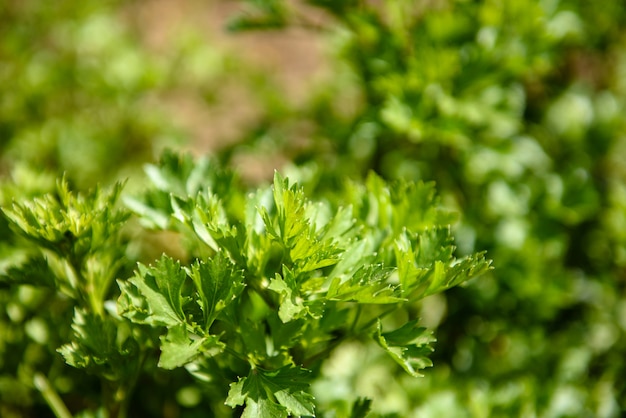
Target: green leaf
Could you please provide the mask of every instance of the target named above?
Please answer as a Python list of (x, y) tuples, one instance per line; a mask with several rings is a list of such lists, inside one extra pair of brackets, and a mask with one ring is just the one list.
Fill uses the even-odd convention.
[(13, 284), (29, 284), (33, 285), (53, 288), (57, 287), (57, 281), (54, 273), (50, 267), (45, 257), (41, 255), (34, 255), (21, 262), (20, 265), (14, 265), (8, 268), (5, 274), (0, 274), (0, 282), (7, 282)]
[[(292, 366), (286, 366), (274, 371), (267, 371), (259, 368), (253, 369), (247, 377), (240, 378), (238, 382), (231, 384), (226, 404), (232, 407), (245, 404), (246, 405), (243, 416), (256, 417), (266, 417), (270, 416), (285, 417), (289, 415), (300, 416), (315, 416), (312, 394), (308, 394), (310, 374), (308, 370)], [(267, 413), (277, 414), (279, 415), (262, 415)]]
[(269, 325), (274, 348), (278, 350), (288, 349), (298, 344), (300, 338), (304, 331), (306, 319), (293, 320), (285, 323), (278, 315), (269, 315), (268, 320)]
[(302, 235), (295, 241), (293, 248), (289, 252), (290, 258), (299, 272), (306, 273), (336, 264), (339, 260), (340, 249), (328, 241), (322, 242), (310, 236)]
[(120, 380), (132, 375), (137, 371), (139, 364), (138, 352), (139, 348), (138, 343), (131, 337), (126, 325), (114, 320), (110, 317), (101, 317), (76, 308), (72, 327), (74, 334), (71, 343), (64, 345), (57, 350), (64, 358), (67, 364), (74, 367), (85, 369), (89, 372), (102, 376), (109, 380)]
[(149, 179), (158, 190), (181, 197), (185, 197), (196, 193), (211, 184), (214, 177), (207, 174), (211, 173), (209, 160), (201, 159), (195, 162), (190, 155), (180, 155), (167, 149), (161, 156), (158, 165), (147, 164), (144, 169)]
[(242, 271), (236, 270), (234, 265), (222, 252), (218, 252), (216, 255), (205, 262), (198, 262), (192, 265), (188, 273), (196, 287), (200, 297), (200, 302), (204, 317), (204, 326), (207, 331), (220, 312), (236, 299), (241, 293), (245, 285)]
[[(183, 309), (185, 299), (181, 293), (187, 277), (186, 273), (181, 267), (179, 262), (175, 262), (169, 257), (164, 255), (154, 266), (149, 267), (139, 264), (139, 271), (128, 281), (137, 289), (138, 293), (131, 290), (130, 285), (121, 285), (122, 295), (122, 301), (121, 313), (128, 318), (148, 324), (160, 326), (175, 326), (185, 322), (186, 318)], [(144, 314), (134, 316), (135, 312)], [(140, 294), (144, 301), (137, 298)]]
[(371, 409), (372, 400), (367, 398), (359, 398), (353, 403), (350, 418), (365, 418)]
[(379, 319), (374, 338), (381, 347), (408, 373), (416, 377), (422, 376), (419, 372), (421, 369), (432, 366), (432, 361), (427, 357), (433, 350), (430, 344), (436, 340), (426, 328), (416, 326), (418, 321), (414, 320), (393, 331), (384, 333), (382, 331), (382, 325)]
[[(229, 201), (236, 198), (234, 183), (235, 177), (232, 172), (220, 169), (214, 161), (202, 158), (196, 161), (189, 155), (181, 156), (171, 151), (165, 151), (157, 165), (146, 165), (144, 169), (154, 188), (147, 190), (141, 197), (125, 197), (124, 201), (127, 206), (140, 217), (140, 222), (150, 228), (159, 229), (172, 228), (172, 216), (176, 216), (180, 220), (198, 222), (197, 218), (188, 207), (185, 214), (177, 210), (178, 202), (186, 203), (199, 195), (209, 192)], [(198, 234), (204, 232), (202, 228), (198, 228)], [(205, 241), (211, 239), (205, 236)]]
[(240, 417), (245, 418), (263, 418), (267, 417), (286, 418), (289, 416), (287, 409), (266, 397), (255, 396), (255, 394), (260, 393), (263, 388), (252, 388), (245, 384), (248, 382), (247, 378), (243, 378), (236, 383), (231, 384), (231, 388), (227, 397), (225, 404), (234, 408), (239, 405), (246, 405), (243, 413)]
[(323, 309), (323, 301), (315, 300), (309, 301), (302, 292), (297, 281), (293, 271), (289, 269), (286, 265), (283, 265), (283, 278), (278, 274), (271, 280), (268, 289), (278, 293), (280, 296), (279, 318), (285, 323), (308, 315), (314, 318), (319, 318)]
[(219, 341), (219, 337), (208, 335), (204, 336), (190, 335), (187, 331), (186, 325), (183, 324), (168, 328), (167, 334), (161, 337), (161, 357), (160, 355), (158, 366), (167, 369), (172, 369), (183, 366), (191, 362), (201, 355), (206, 354), (215, 355), (221, 353), (226, 345)]
[(300, 236), (308, 234), (310, 227), (305, 215), (305, 200), (303, 190), (296, 185), (290, 186), (288, 179), (284, 178), (277, 172), (275, 172), (274, 181), (274, 199), (276, 211), (277, 212), (275, 221), (270, 218), (268, 213), (262, 214), (269, 232), (288, 250), (292, 249)]
[(66, 181), (62, 180), (57, 183), (57, 195), (47, 194), (41, 197), (19, 203), (15, 202), (11, 208), (3, 208), (2, 210), (16, 232), (39, 245), (53, 251), (62, 257), (75, 259), (79, 261), (88, 254), (100, 251), (104, 248), (113, 248), (118, 244), (119, 230), (129, 216), (126, 212), (114, 208), (123, 186), (120, 182), (108, 189), (96, 188), (84, 194), (71, 192)]
[(491, 261), (485, 259), (482, 253), (456, 260), (452, 255), (454, 248), (452, 244), (452, 238), (448, 227), (426, 229), (419, 233), (402, 232), (394, 242), (394, 251), (403, 295), (408, 296), (412, 294), (412, 298), (422, 298), (449, 289), (483, 273), (491, 268)]
[(394, 269), (385, 268), (379, 264), (362, 267), (358, 270), (350, 277), (343, 281), (338, 277), (333, 279), (327, 292), (326, 297), (332, 300), (374, 304), (389, 304), (405, 302), (406, 300), (399, 296), (399, 287), (389, 282), (389, 278)]
[(283, 27), (288, 23), (287, 16), (287, 10), (284, 0), (255, 0), (247, 2), (255, 6), (246, 10), (247, 13), (242, 13), (231, 19), (228, 25), (228, 29), (235, 32), (249, 30), (277, 29)]
[(278, 314), (281, 320), (286, 323), (298, 318), (305, 309), (303, 302), (303, 298), (298, 295), (298, 289), (293, 277), (292, 273), (285, 273), (285, 280), (277, 273), (275, 277), (270, 282), (268, 289), (278, 293), (280, 296), (280, 305)]
[(188, 213), (174, 214), (192, 227), (194, 231), (201, 240), (208, 245), (215, 251), (225, 250), (234, 261), (241, 266), (245, 266), (244, 235), (239, 233), (242, 226), (231, 222), (221, 199), (211, 193), (200, 194), (191, 202), (194, 206)]
[(485, 258), (485, 253), (479, 253), (454, 261), (447, 271), (447, 275), (444, 287), (433, 288), (433, 287), (429, 288), (429, 294), (434, 294), (458, 285), (470, 279), (480, 275), (492, 269), (492, 261)]
[(329, 274), (329, 279), (341, 278), (342, 277), (353, 276), (356, 271), (360, 269), (365, 265), (369, 265), (373, 263), (375, 259), (374, 246), (373, 240), (367, 236), (365, 239), (357, 240), (350, 243), (341, 255), (340, 260), (334, 267)]
[(170, 219), (169, 213), (163, 211), (155, 208), (152, 206), (137, 198), (129, 196), (124, 196), (122, 199), (127, 208), (139, 216), (141, 223), (147, 228), (159, 230), (164, 230), (169, 227)]

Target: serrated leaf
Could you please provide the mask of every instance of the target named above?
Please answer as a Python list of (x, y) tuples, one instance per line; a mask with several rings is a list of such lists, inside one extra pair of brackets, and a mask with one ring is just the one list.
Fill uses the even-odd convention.
[(393, 211), (394, 231), (398, 232), (403, 229), (407, 229), (413, 231), (417, 231), (435, 227), (446, 227), (455, 221), (456, 215), (452, 212), (445, 210), (439, 206), (434, 183), (414, 182), (399, 181), (390, 186), (391, 203), (393, 206)]
[[(148, 309), (142, 322), (159, 326), (175, 326), (185, 322), (185, 314), (183, 310), (184, 299), (181, 293), (187, 277), (179, 262), (175, 262), (164, 254), (154, 267), (147, 267), (140, 264), (139, 270), (134, 277), (129, 280), (146, 301), (138, 306), (143, 306)], [(126, 302), (137, 298), (137, 293), (128, 294), (128, 286), (122, 287), (123, 297)], [(130, 318), (133, 318), (133, 306), (126, 306), (121, 313)], [(123, 296), (125, 291), (127, 295)]]
[(426, 288), (427, 284), (424, 284), (430, 271), (427, 267), (419, 267), (415, 261), (416, 257), (413, 248), (413, 244), (409, 237), (407, 232), (404, 231), (394, 242), (394, 250), (400, 283), (404, 294), (411, 292), (420, 287)]
[(0, 274), (0, 282), (7, 282), (13, 284), (29, 284), (39, 286), (54, 288), (58, 285), (54, 273), (50, 268), (48, 262), (42, 255), (34, 255), (22, 261), (19, 265), (15, 265), (8, 268), (5, 274)]
[(239, 266), (246, 266), (246, 261), (244, 249), (244, 235), (239, 233), (239, 229), (235, 222), (231, 222), (221, 200), (216, 196), (210, 193), (205, 194), (199, 194), (193, 202), (195, 206), (192, 210), (191, 221), (187, 220), (199, 238), (212, 248), (215, 251), (225, 250), (229, 255)]
[(421, 231), (415, 235), (413, 239), (417, 241), (416, 250), (416, 256), (415, 261), (418, 267), (430, 267), (436, 261), (444, 261), (451, 260), (454, 249), (452, 236), (448, 225), (443, 227), (429, 228)]
[(139, 361), (137, 356), (138, 344), (124, 331), (120, 331), (124, 326), (108, 317), (101, 317), (76, 308), (72, 326), (73, 334), (72, 342), (64, 345), (57, 350), (64, 358), (67, 364), (74, 367), (85, 369), (89, 372), (97, 374), (111, 380), (118, 380), (125, 376), (132, 375), (139, 365)]
[(346, 206), (344, 207), (339, 207), (335, 214), (328, 223), (324, 225), (319, 234), (325, 239), (341, 243), (344, 243), (351, 239), (357, 232), (355, 227), (356, 221), (354, 217), (352, 206)]
[(452, 265), (445, 266), (441, 263), (436, 264), (432, 274), (433, 278), (424, 296), (442, 292), (452, 287), (456, 286), (481, 274), (491, 269), (491, 260), (486, 260), (483, 253), (478, 254), (454, 261)]
[(359, 269), (366, 265), (372, 264), (374, 257), (374, 246), (371, 239), (366, 238), (350, 243), (349, 245), (341, 255), (340, 260), (335, 266), (329, 274), (329, 279), (333, 279), (352, 275)]
[(248, 395), (244, 390), (250, 390), (250, 388), (244, 388), (248, 378), (242, 378), (236, 383), (231, 384), (229, 393), (227, 398), (225, 404), (234, 408), (234, 407), (246, 404), (243, 414), (240, 417), (253, 418), (263, 418), (267, 417), (286, 418), (288, 417), (287, 409), (265, 397), (263, 398), (256, 398)]
[(321, 242), (314, 238), (306, 235), (302, 235), (295, 241), (294, 246), (290, 249), (289, 254), (291, 261), (295, 264), (298, 271), (304, 273), (309, 272), (336, 264), (339, 260), (340, 249), (333, 245), (332, 242)]
[(117, 282), (121, 292), (117, 302), (117, 313), (129, 319), (133, 322), (147, 324), (151, 313), (150, 308), (145, 297), (139, 290), (130, 280), (123, 281), (118, 279)]
[(65, 179), (57, 183), (57, 195), (49, 194), (19, 203), (15, 202), (11, 208), (3, 208), (2, 210), (16, 232), (34, 242), (53, 251), (62, 257), (80, 259), (89, 253), (100, 251), (104, 248), (117, 244), (119, 230), (128, 217), (128, 212), (113, 209), (121, 192), (123, 186), (120, 182), (107, 189), (96, 188), (86, 193), (72, 193)]
[(491, 262), (485, 259), (483, 253), (457, 260), (451, 255), (454, 249), (448, 226), (443, 228), (433, 228), (417, 233), (410, 233), (404, 230), (394, 242), (394, 251), (403, 295), (407, 296), (411, 293), (413, 298), (419, 298), (438, 293), (460, 284), (490, 269)]
[(269, 325), (274, 348), (279, 350), (291, 348), (298, 343), (298, 338), (303, 334), (304, 330), (305, 320), (303, 319), (293, 320), (289, 322), (285, 323), (282, 319), (275, 315), (269, 315), (268, 320)]
[(303, 191), (296, 186), (290, 186), (288, 179), (284, 178), (277, 172), (275, 172), (274, 181), (274, 200), (277, 212), (275, 225), (266, 213), (264, 216), (268, 230), (272, 229), (283, 246), (287, 249), (293, 248), (298, 237), (302, 234), (307, 234), (310, 228), (310, 226), (305, 216), (305, 201)]
[[(208, 159), (200, 159), (196, 161), (189, 155), (181, 156), (170, 151), (165, 151), (158, 164), (145, 166), (144, 170), (154, 187), (146, 191), (142, 196), (124, 199), (127, 206), (138, 214), (142, 223), (152, 228), (163, 229), (172, 227), (171, 218), (175, 218), (187, 225), (194, 219), (192, 207), (196, 197), (205, 193), (218, 195), (225, 199), (231, 200), (238, 193), (233, 193), (234, 175), (229, 171), (222, 171), (215, 162)], [(180, 208), (181, 203), (187, 207), (189, 202), (191, 207)], [(198, 233), (204, 233), (203, 229), (199, 228)]]
[[(67, 363), (75, 367), (86, 367), (91, 360), (92, 353), (99, 353), (104, 359), (113, 350), (116, 336), (116, 331), (113, 323), (107, 321), (103, 321), (100, 317), (90, 314), (80, 309), (76, 309), (72, 327), (76, 338), (80, 343), (80, 348), (76, 345), (67, 345), (58, 350), (64, 355)], [(87, 355), (77, 355), (80, 353), (90, 353)]]
[[(291, 366), (286, 366), (274, 371), (268, 371), (260, 369), (253, 369), (249, 375), (232, 384), (229, 393), (226, 404), (232, 407), (245, 404), (246, 405), (243, 416), (258, 417), (278, 416), (285, 417), (289, 415), (302, 416), (314, 416), (315, 414), (312, 395), (308, 393), (310, 374), (308, 370)], [(271, 412), (278, 415), (257, 415)]]
[(191, 362), (201, 355), (208, 352), (212, 355), (222, 352), (225, 347), (223, 343), (219, 341), (219, 337), (209, 335), (201, 336), (193, 335), (188, 334), (186, 325), (182, 324), (181, 325), (170, 327), (166, 335), (161, 336), (161, 357), (160, 355), (158, 366), (165, 369), (172, 369), (183, 366)]
[(204, 316), (204, 326), (207, 331), (219, 313), (237, 298), (241, 293), (245, 285), (242, 271), (236, 270), (234, 265), (222, 252), (218, 252), (215, 256), (205, 262), (198, 262), (192, 265), (189, 274), (197, 289), (200, 297), (200, 303)]
[(417, 326), (418, 321), (414, 320), (393, 331), (384, 333), (382, 331), (382, 325), (379, 319), (376, 332), (374, 337), (378, 344), (408, 373), (416, 377), (422, 376), (419, 372), (421, 369), (432, 366), (432, 361), (427, 357), (433, 350), (430, 343), (436, 341), (428, 329)]
[(303, 313), (306, 313), (306, 308), (304, 304), (304, 300), (299, 294), (299, 289), (292, 271), (287, 267), (285, 265), (283, 269), (284, 273), (282, 278), (278, 273), (271, 280), (268, 289), (278, 293), (280, 296), (279, 316), (282, 321), (286, 323), (302, 316)]
[(333, 279), (327, 292), (326, 297), (331, 300), (356, 302), (367, 304), (387, 304), (404, 302), (406, 300), (399, 296), (399, 288), (388, 281), (390, 275), (393, 270), (385, 268), (381, 265), (370, 265), (359, 269), (350, 277), (343, 281), (338, 277)]
[(181, 156), (173, 152), (166, 150), (161, 156), (160, 160), (158, 165), (149, 164), (144, 166), (144, 170), (151, 182), (158, 190), (169, 193), (173, 193), (179, 196), (183, 196), (187, 195), (186, 179), (190, 176), (194, 166), (196, 165), (190, 155)]

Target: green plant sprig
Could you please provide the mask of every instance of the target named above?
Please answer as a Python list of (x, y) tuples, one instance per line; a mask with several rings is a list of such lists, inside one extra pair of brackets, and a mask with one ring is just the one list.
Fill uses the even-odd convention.
[[(315, 363), (322, 361), (341, 343), (351, 339), (369, 340), (377, 344), (411, 375), (420, 376), (419, 370), (431, 365), (428, 357), (434, 340), (430, 331), (418, 326), (415, 319), (398, 324), (384, 319), (408, 307), (423, 298), (455, 286), (491, 268), (483, 253), (456, 260), (449, 228), (452, 215), (438, 207), (432, 184), (404, 183), (389, 185), (373, 174), (364, 185), (346, 184), (346, 202), (312, 201), (305, 197), (303, 188), (276, 173), (272, 186), (249, 193), (234, 184), (232, 176), (219, 176), (214, 164), (201, 161), (195, 165), (188, 158), (167, 154), (158, 166), (151, 166), (146, 170), (156, 187), (140, 197), (127, 200), (146, 225), (169, 227), (185, 235), (193, 261), (188, 267), (166, 255), (151, 266), (140, 265), (133, 279), (118, 282), (122, 291), (118, 304), (119, 313), (133, 322), (167, 330), (160, 338), (161, 357), (158, 364), (164, 368), (201, 367), (207, 357), (238, 375), (247, 369), (247, 375), (232, 384), (226, 403), (234, 407), (245, 404), (244, 416), (313, 415), (313, 401), (308, 394), (308, 377)], [(200, 177), (206, 179), (204, 184), (189, 185)]]

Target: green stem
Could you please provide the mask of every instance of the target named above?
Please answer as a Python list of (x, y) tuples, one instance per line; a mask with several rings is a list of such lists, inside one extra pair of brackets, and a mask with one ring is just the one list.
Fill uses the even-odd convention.
[(327, 358), (332, 351), (338, 346), (342, 343), (350, 338), (352, 338), (355, 336), (352, 334), (345, 334), (332, 342), (326, 347), (321, 351), (305, 359), (301, 364), (306, 368), (311, 368), (313, 364), (315, 364), (319, 360)]
[(375, 324), (379, 321), (378, 320), (384, 317), (397, 310), (398, 306), (392, 305), (392, 307), (384, 311), (380, 314), (371, 319), (365, 324), (361, 327), (357, 333), (357, 335), (370, 328)]
[(121, 404), (119, 418), (127, 418), (130, 405), (131, 395), (135, 389), (137, 382), (138, 381), (148, 356), (147, 352), (144, 350), (142, 350), (136, 371), (132, 377), (127, 383), (125, 387), (125, 396)]
[(237, 359), (250, 364), (252, 365), (249, 358), (247, 357), (227, 346), (226, 346), (224, 350), (227, 354), (229, 354)]
[(86, 279), (81, 272), (81, 265), (84, 263), (73, 254), (69, 254), (67, 261), (76, 280), (77, 291), (83, 305), (87, 305), (89, 311), (102, 318), (104, 314), (104, 309), (101, 292), (98, 291), (96, 284)]
[(67, 408), (60, 397), (43, 374), (36, 373), (33, 380), (35, 386), (40, 392), (54, 414), (58, 418), (72, 418), (72, 415)]
[(360, 318), (362, 310), (362, 305), (358, 304), (357, 309), (354, 320), (353, 321), (350, 330), (350, 331), (353, 335), (355, 332), (356, 327)]
[(357, 337), (370, 328), (380, 319), (397, 310), (397, 306), (393, 306), (371, 319), (362, 326), (357, 329), (357, 324), (361, 316), (362, 310), (362, 305), (357, 306), (357, 312), (350, 328), (349, 332), (343, 335), (332, 342), (320, 352), (319, 352), (304, 360), (302, 364), (306, 367), (310, 367), (315, 362), (328, 356), (331, 351), (345, 341)]

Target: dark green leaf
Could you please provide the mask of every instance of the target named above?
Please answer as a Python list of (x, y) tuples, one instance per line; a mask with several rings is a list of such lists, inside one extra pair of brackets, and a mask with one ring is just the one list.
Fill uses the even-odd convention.
[(367, 398), (358, 398), (353, 404), (351, 413), (350, 418), (365, 418), (371, 409), (372, 400)]
[(57, 350), (64, 358), (67, 364), (77, 368), (81, 368), (104, 377), (110, 380), (119, 380), (127, 376), (132, 376), (139, 366), (138, 349), (138, 343), (127, 333), (126, 324), (121, 324), (109, 317), (102, 317), (88, 313), (80, 309), (76, 309), (72, 327), (74, 334), (71, 343), (64, 345)]
[[(286, 366), (274, 371), (268, 371), (260, 369), (253, 369), (249, 375), (232, 384), (226, 404), (232, 407), (245, 404), (246, 408), (243, 416), (258, 417), (276, 416), (285, 417), (289, 415), (302, 416), (315, 416), (313, 398), (308, 392), (309, 371), (304, 369), (291, 366)], [(258, 415), (269, 412), (280, 415)]]

